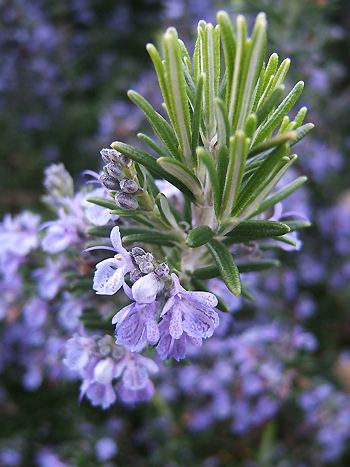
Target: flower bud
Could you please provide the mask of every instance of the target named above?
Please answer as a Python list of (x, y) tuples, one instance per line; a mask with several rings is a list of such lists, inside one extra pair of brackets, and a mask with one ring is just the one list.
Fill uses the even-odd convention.
[(44, 185), (49, 195), (54, 197), (73, 196), (74, 191), (74, 187), (73, 180), (69, 173), (66, 170), (63, 164), (53, 164), (45, 169)]
[(134, 257), (144, 255), (146, 254), (145, 250), (141, 249), (143, 248), (137, 247), (133, 247), (131, 251), (131, 255)]
[(148, 274), (154, 271), (154, 266), (152, 263), (145, 260), (138, 265), (140, 270), (143, 274)]
[(137, 192), (139, 188), (138, 184), (134, 181), (129, 179), (123, 179), (122, 181), (121, 179), (120, 186), (121, 190), (126, 193), (135, 193)]
[(105, 172), (112, 177), (116, 179), (119, 179), (123, 177), (124, 175), (116, 163), (112, 162), (111, 162), (104, 166), (104, 168)]
[(155, 274), (159, 277), (163, 277), (169, 274), (169, 270), (170, 271), (168, 266), (166, 263), (162, 263), (158, 265), (155, 270)]
[(119, 189), (119, 184), (118, 180), (115, 179), (109, 175), (105, 173), (103, 173), (99, 178), (99, 179), (104, 186), (109, 190), (110, 190), (114, 191)]
[(135, 197), (129, 194), (118, 191), (115, 196), (115, 202), (119, 208), (128, 210), (137, 209), (138, 205), (138, 203)]
[[(154, 271), (153, 259), (154, 259), (152, 254), (150, 253), (143, 253), (145, 254), (141, 254), (134, 256), (134, 260), (135, 262), (138, 266), (140, 271), (144, 274), (149, 274), (149, 273)], [(144, 251), (141, 249), (140, 249), (140, 250)]]
[(115, 149), (107, 148), (103, 148), (100, 152), (102, 158), (104, 162), (108, 164), (109, 163), (115, 161), (117, 161), (120, 153), (118, 153)]

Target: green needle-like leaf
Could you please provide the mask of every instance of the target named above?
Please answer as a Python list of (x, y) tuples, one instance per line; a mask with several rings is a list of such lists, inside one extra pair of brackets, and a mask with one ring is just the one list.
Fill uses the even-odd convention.
[(218, 241), (213, 239), (209, 242), (206, 245), (209, 251), (212, 255), (216, 263), (219, 270), (221, 276), (229, 290), (236, 296), (240, 295), (241, 291), (241, 283), (238, 269), (236, 265), (233, 260), (232, 256), (230, 252), (225, 245)]
[(249, 139), (245, 138), (245, 134), (241, 131), (237, 131), (234, 136), (230, 138), (229, 159), (224, 190), (222, 198), (222, 212), (224, 217), (227, 217), (231, 212), (236, 201), (243, 177), (249, 144)]
[(295, 144), (303, 138), (304, 138), (305, 135), (314, 128), (314, 124), (310, 123), (308, 123), (299, 127), (293, 131), (296, 135), (295, 141), (291, 144), (293, 145)]
[[(223, 11), (219, 11), (217, 15), (217, 20), (220, 26), (221, 36), (225, 60), (226, 70), (226, 78), (227, 84), (226, 88), (227, 90), (231, 89), (231, 85), (233, 77), (234, 64), (234, 60), (236, 47), (236, 42), (233, 30), (232, 23), (227, 13)], [(226, 92), (226, 105), (229, 102), (230, 92)]]
[(264, 152), (275, 147), (285, 144), (287, 142), (292, 142), (294, 143), (297, 139), (297, 132), (295, 131), (290, 131), (292, 132), (287, 132), (282, 134), (278, 134), (278, 135), (267, 140), (257, 146), (256, 146), (249, 152), (249, 156), (253, 156)]
[(165, 156), (166, 152), (166, 150), (158, 145), (154, 140), (147, 135), (143, 133), (139, 133), (138, 132), (137, 137), (146, 144), (152, 149), (160, 156)]
[(263, 163), (254, 173), (244, 187), (240, 194), (232, 212), (232, 216), (238, 216), (248, 205), (252, 203), (271, 180), (278, 170), (282, 159), (289, 151), (289, 146), (286, 144), (277, 148), (265, 159)]
[(253, 104), (252, 99), (252, 94), (258, 80), (260, 72), (264, 60), (266, 45), (266, 18), (264, 13), (260, 13), (257, 17), (254, 28), (252, 38), (252, 43), (250, 55), (246, 59), (246, 67), (244, 79), (244, 88), (240, 97), (239, 117), (237, 127), (239, 129), (243, 129), (246, 118), (250, 111)]
[(235, 62), (233, 74), (232, 83), (226, 83), (230, 90), (229, 95), (228, 113), (230, 124), (233, 125), (234, 119), (238, 120), (238, 114), (237, 110), (239, 98), (239, 92), (240, 84), (242, 81), (243, 67), (245, 55), (246, 39), (246, 22), (243, 16), (239, 15), (237, 18), (237, 39), (235, 53)]
[(286, 88), (282, 85), (278, 87), (273, 91), (273, 92), (266, 100), (262, 106), (261, 106), (257, 112), (257, 125), (260, 125), (273, 109), (277, 106), (281, 99), (284, 93), (285, 89)]
[(220, 99), (216, 97), (215, 102), (216, 117), (217, 123), (218, 145), (219, 148), (225, 145), (229, 145), (230, 126), (227, 113), (224, 102)]
[(177, 231), (179, 230), (178, 222), (177, 221), (166, 197), (163, 193), (159, 193), (155, 200), (161, 217), (164, 222), (168, 225), (172, 227)]
[(164, 233), (156, 231), (152, 231), (144, 233), (139, 233), (131, 234), (123, 236), (123, 243), (128, 244), (137, 243), (141, 243), (158, 244), (164, 246), (173, 246), (176, 244), (177, 238), (168, 233)]
[[(236, 265), (239, 271), (239, 273), (258, 272), (262, 271), (276, 267), (280, 264), (278, 260), (256, 260), (258, 261), (237, 262)], [(219, 276), (220, 274), (219, 268), (215, 265), (211, 265), (196, 269), (193, 273), (192, 272), (193, 277), (200, 279), (209, 279), (214, 278)]]
[(168, 149), (171, 155), (176, 158), (180, 158), (177, 145), (177, 140), (174, 132), (172, 128), (169, 124), (152, 106), (143, 96), (134, 91), (130, 90), (128, 94), (129, 99), (142, 109), (151, 125), (154, 131), (161, 141)]
[(165, 171), (170, 174), (187, 187), (187, 189), (191, 191), (198, 200), (201, 196), (202, 190), (200, 182), (194, 173), (183, 164), (180, 162), (171, 158), (163, 157), (157, 159), (157, 164)]
[(192, 153), (194, 160), (196, 157), (196, 148), (199, 146), (200, 130), (202, 119), (202, 109), (203, 91), (204, 75), (200, 74), (198, 78), (194, 106), (193, 110), (192, 123)]
[(260, 239), (273, 237), (277, 236), (281, 236), (290, 232), (290, 228), (285, 224), (281, 222), (274, 221), (258, 220), (247, 220), (249, 221), (244, 221), (239, 224), (232, 230), (226, 235), (225, 242), (230, 243), (240, 243), (247, 242)]
[(211, 188), (213, 196), (214, 210), (217, 217), (219, 216), (220, 209), (221, 195), (218, 176), (214, 161), (209, 153), (205, 149), (200, 147), (201, 148), (197, 148), (197, 154), (198, 160), (204, 164), (208, 172), (211, 184)]
[(192, 248), (196, 248), (201, 246), (207, 243), (213, 238), (214, 234), (214, 232), (207, 226), (199, 226), (189, 232), (186, 240), (186, 244), (190, 247)]
[(254, 212), (254, 216), (259, 214), (269, 209), (289, 196), (304, 184), (307, 180), (307, 176), (301, 176), (294, 180), (262, 202), (258, 209)]
[(304, 83), (300, 80), (295, 86), (288, 95), (271, 115), (267, 119), (261, 126), (258, 130), (254, 141), (254, 145), (261, 143), (264, 139), (270, 135), (277, 125), (281, 122), (283, 118), (290, 110), (294, 105), (300, 96), (302, 92), (304, 87)]
[(181, 51), (177, 36), (177, 31), (173, 28), (169, 28), (163, 37), (163, 41), (165, 56), (165, 62), (166, 76), (171, 106), (174, 114), (174, 124), (184, 160), (188, 166), (192, 166), (191, 138), (191, 130), (189, 109), (189, 105), (186, 92), (186, 82), (183, 69), (183, 62), (181, 56)]
[(283, 222), (289, 227), (291, 232), (294, 231), (310, 227), (311, 225), (311, 223), (309, 221), (305, 220), (288, 220)]
[(106, 199), (106, 198), (94, 196), (90, 196), (92, 197), (88, 197), (87, 200), (89, 202), (112, 210), (116, 209), (116, 205), (114, 201)]
[(277, 53), (273, 53), (270, 57), (265, 70), (264, 75), (263, 87), (265, 88), (268, 84), (270, 80), (271, 76), (274, 76), (276, 72), (278, 64), (279, 57), (278, 57)]

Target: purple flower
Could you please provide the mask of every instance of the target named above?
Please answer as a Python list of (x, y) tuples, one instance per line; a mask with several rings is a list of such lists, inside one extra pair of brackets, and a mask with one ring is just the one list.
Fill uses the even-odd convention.
[(32, 297), (25, 305), (23, 309), (24, 318), (26, 323), (29, 328), (39, 328), (45, 323), (48, 313), (48, 307), (47, 302), (38, 297)]
[(33, 270), (33, 276), (36, 280), (39, 294), (42, 298), (47, 299), (53, 299), (57, 294), (60, 288), (63, 286), (64, 282), (62, 271), (64, 265), (63, 261), (59, 258), (55, 261), (50, 258), (46, 258), (44, 267)]
[(116, 394), (113, 387), (111, 383), (105, 384), (101, 384), (97, 382), (94, 382), (89, 385), (87, 389), (86, 394), (93, 406), (100, 406), (104, 409), (106, 409), (116, 401)]
[(96, 265), (96, 270), (94, 278), (93, 287), (97, 294), (106, 295), (113, 295), (120, 289), (124, 282), (124, 276), (134, 268), (131, 258), (130, 253), (122, 246), (120, 234), (118, 225), (112, 229), (110, 237), (113, 248), (109, 248), (118, 253), (118, 254), (113, 257), (102, 261)]
[(116, 443), (113, 439), (108, 437), (105, 437), (98, 440), (95, 445), (95, 450), (96, 456), (99, 462), (104, 462), (109, 460), (114, 457), (117, 453), (118, 451), (118, 447)]
[[(93, 287), (97, 294), (106, 295), (113, 295), (119, 290), (124, 283), (124, 276), (136, 268), (130, 254), (122, 245), (119, 227), (115, 226), (112, 230), (110, 235), (111, 241), (113, 247), (92, 247), (86, 251), (99, 248), (108, 249), (119, 253), (113, 257), (102, 261), (96, 265), (96, 270), (94, 278)], [(151, 303), (155, 301), (157, 294), (163, 287), (163, 282), (159, 279), (155, 273), (151, 272), (137, 280), (133, 285), (132, 290), (132, 295), (136, 302), (141, 303)]]
[(197, 345), (201, 345), (201, 340), (212, 336), (214, 329), (218, 326), (219, 322), (218, 314), (215, 308), (218, 302), (216, 296), (208, 292), (188, 292), (181, 286), (178, 277), (172, 273), (173, 286), (170, 297), (166, 303), (161, 314), (163, 320), (161, 323), (161, 337), (157, 349), (162, 358), (166, 358), (170, 355), (177, 359), (183, 358), (185, 353), (187, 337), (191, 338), (190, 340)]
[[(85, 207), (85, 215), (88, 221), (93, 224), (99, 226), (106, 225), (110, 219), (117, 219), (119, 216), (111, 215), (109, 210), (101, 206), (94, 204), (90, 202), (85, 199), (83, 203)], [(110, 198), (106, 195), (108, 194), (107, 190), (102, 188), (98, 188), (88, 193), (87, 198), (96, 196), (99, 197), (103, 197), (107, 199)]]
[(7, 213), (0, 224), (0, 272), (6, 279), (11, 281), (18, 269), (24, 261), (26, 256), (34, 249), (38, 247), (39, 242), (38, 235), (40, 217), (30, 212), (25, 211), (22, 213), (13, 217)]
[(62, 300), (59, 305), (58, 312), (58, 320), (63, 328), (71, 331), (75, 329), (79, 326), (80, 321), (79, 319), (83, 312), (84, 304), (81, 297), (75, 297), (68, 292), (64, 292), (63, 295)]
[(42, 241), (42, 247), (45, 252), (55, 254), (64, 250), (70, 246), (79, 243), (80, 238), (78, 232), (77, 233), (76, 219), (73, 215), (65, 214), (63, 210), (59, 210), (59, 217), (57, 220), (48, 222), (43, 225), (44, 228), (48, 227)]
[(120, 370), (123, 375), (122, 380), (118, 388), (118, 393), (122, 401), (126, 403), (134, 403), (151, 399), (153, 397), (154, 391), (153, 383), (149, 380), (149, 374), (154, 374), (158, 372), (158, 365), (150, 359), (134, 353), (128, 352), (125, 357), (124, 360), (120, 365)]
[(155, 318), (156, 308), (156, 302), (148, 304), (142, 304), (135, 302), (121, 309), (112, 319), (112, 324), (116, 324), (115, 334), (116, 338), (116, 343), (124, 346), (133, 352), (138, 352), (144, 348), (148, 341), (151, 345), (155, 345), (159, 339), (159, 332), (158, 325)]
[(94, 342), (89, 337), (73, 334), (75, 335), (66, 342), (65, 351), (66, 349), (65, 356), (63, 360), (64, 364), (71, 370), (79, 371), (84, 369), (88, 363), (91, 355), (93, 351)]
[(178, 277), (172, 273), (173, 287), (170, 297), (163, 309), (161, 316), (168, 314), (171, 315), (169, 326), (169, 333), (175, 339), (179, 339), (185, 331), (190, 337), (199, 338), (206, 338), (211, 337), (215, 329), (219, 323), (219, 318), (215, 308), (218, 302), (217, 298), (212, 294), (208, 292), (188, 292), (181, 286)]

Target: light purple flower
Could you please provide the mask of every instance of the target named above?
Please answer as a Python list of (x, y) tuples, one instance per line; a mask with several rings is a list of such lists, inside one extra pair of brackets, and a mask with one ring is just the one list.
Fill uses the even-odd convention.
[(113, 295), (120, 289), (124, 282), (124, 276), (134, 268), (131, 258), (130, 253), (122, 246), (119, 228), (118, 225), (112, 229), (110, 237), (113, 248), (109, 248), (118, 253), (118, 254), (113, 257), (102, 261), (96, 265), (96, 270), (94, 278), (93, 287), (97, 294), (106, 295)]
[(116, 343), (124, 346), (133, 352), (138, 352), (144, 348), (148, 341), (151, 345), (155, 345), (159, 339), (159, 332), (158, 325), (155, 318), (156, 308), (156, 302), (143, 304), (133, 302), (133, 303), (125, 307), (116, 314), (112, 320), (112, 324), (116, 324), (115, 334), (116, 338)]
[(154, 388), (152, 383), (149, 378), (149, 374), (154, 374), (158, 372), (158, 367), (154, 361), (141, 355), (129, 352), (126, 355), (124, 359), (120, 364), (120, 368), (122, 375), (122, 380), (118, 388), (118, 393), (123, 402), (128, 403), (133, 403), (148, 400), (154, 395)]
[(218, 302), (216, 296), (208, 292), (190, 292), (185, 290), (181, 285), (177, 276), (172, 273), (173, 286), (170, 297), (164, 307), (161, 316), (170, 314), (171, 318), (169, 324), (169, 333), (175, 339), (179, 339), (184, 332), (191, 337), (201, 339), (211, 337), (215, 329), (219, 323), (219, 319), (218, 314), (215, 308)]
[(34, 249), (38, 247), (39, 242), (38, 235), (40, 217), (30, 212), (25, 211), (13, 217), (7, 213), (0, 224), (0, 272), (6, 280), (12, 281), (12, 279), (21, 265), (25, 261), (25, 257)]
[(33, 276), (36, 280), (39, 294), (42, 298), (47, 299), (53, 299), (57, 294), (60, 289), (64, 283), (64, 279), (62, 274), (62, 270), (64, 265), (64, 261), (59, 258), (54, 261), (54, 260), (50, 258), (46, 258), (44, 267), (33, 270)]
[(40, 328), (45, 322), (47, 317), (48, 311), (48, 307), (47, 302), (38, 297), (32, 297), (25, 305), (23, 309), (24, 318), (26, 323), (28, 327), (33, 328)]
[(0, 225), (0, 239), (1, 249), (0, 254), (11, 253), (17, 256), (25, 256), (32, 250), (38, 246), (38, 230), (40, 217), (37, 215), (26, 211), (14, 217), (8, 214), (5, 215)]
[(77, 233), (76, 219), (73, 215), (65, 214), (63, 210), (59, 210), (59, 218), (54, 221), (49, 221), (42, 226), (47, 229), (42, 240), (42, 247), (45, 252), (55, 254), (60, 252), (71, 246), (79, 243), (80, 238), (78, 232)]
[(111, 383), (105, 384), (101, 384), (97, 382), (93, 382), (87, 387), (86, 394), (93, 406), (100, 406), (104, 409), (106, 409), (116, 401), (116, 394), (113, 387)]
[[(114, 216), (110, 214), (110, 210), (103, 207), (90, 202), (85, 198), (83, 202), (85, 209), (85, 215), (88, 221), (95, 225), (101, 226), (107, 224), (110, 219), (117, 219), (119, 216)], [(93, 197), (103, 197), (107, 199), (109, 198), (107, 195), (108, 191), (102, 188), (98, 188), (88, 193), (86, 198)]]
[[(136, 268), (129, 253), (122, 245), (119, 227), (115, 226), (112, 230), (110, 235), (112, 247), (92, 247), (85, 251), (90, 251), (93, 249), (108, 249), (119, 253), (113, 257), (102, 261), (96, 265), (96, 270), (94, 278), (93, 287), (97, 294), (106, 295), (113, 295), (119, 290), (124, 283), (124, 276)], [(158, 293), (163, 287), (163, 282), (157, 277), (155, 273), (151, 272), (137, 280), (132, 287), (132, 291), (133, 299), (139, 303), (150, 303), (154, 302)]]
[(114, 457), (117, 453), (118, 451), (118, 447), (116, 443), (113, 439), (108, 437), (105, 437), (100, 439), (96, 442), (95, 447), (96, 456), (99, 462), (104, 462), (109, 460)]
[(66, 342), (65, 351), (66, 349), (65, 356), (63, 360), (64, 364), (71, 370), (79, 371), (84, 369), (88, 363), (93, 350), (94, 343), (91, 338), (74, 334), (75, 335)]
[(79, 326), (80, 321), (79, 319), (83, 312), (84, 304), (81, 297), (75, 297), (68, 292), (64, 292), (63, 295), (62, 300), (59, 305), (58, 312), (58, 320), (62, 327), (66, 329), (71, 331), (75, 329)]

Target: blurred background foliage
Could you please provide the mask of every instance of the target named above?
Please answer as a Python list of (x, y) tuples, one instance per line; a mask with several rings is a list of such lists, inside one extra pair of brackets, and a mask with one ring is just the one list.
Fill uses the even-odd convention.
[[(143, 122), (141, 115), (125, 98), (126, 89), (135, 87), (158, 102), (160, 97), (154, 87), (155, 79), (144, 46), (147, 41), (156, 41), (160, 30), (173, 24), (189, 39), (198, 19), (215, 20), (215, 11), (220, 8), (254, 17), (261, 10), (266, 11), (269, 22), (269, 49), (292, 59), (290, 83), (303, 78), (306, 84), (303, 100), (310, 112), (308, 120), (317, 124), (313, 134), (299, 149), (301, 172), (308, 174), (309, 182), (306, 194), (314, 227), (303, 235), (304, 249), (292, 258), (285, 258), (286, 272), (277, 271), (271, 315), (284, 306), (297, 307), (301, 296), (309, 298), (316, 313), (310, 313), (306, 327), (316, 335), (319, 345), (312, 366), (345, 391), (349, 391), (349, 361), (340, 357), (350, 349), (350, 246), (350, 116), (350, 10), (348, 0), (234, 0), (230, 2), (185, 0), (1, 0), (0, 5), (0, 104), (2, 111), (0, 115), (0, 211), (17, 212), (26, 207), (38, 209), (42, 188), (42, 170), (48, 163), (62, 161), (77, 179), (83, 169), (97, 169), (98, 151), (115, 139), (131, 141)], [(119, 456), (117, 465), (176, 465), (312, 466), (323, 465), (306, 458), (304, 463), (291, 435), (287, 462), (276, 464), (268, 455), (275, 429), (271, 424), (250, 434), (254, 443), (241, 440), (237, 444), (219, 424), (214, 433), (181, 431), (174, 422), (171, 433), (165, 433), (160, 422), (149, 427), (147, 420), (167, 411), (156, 398), (151, 405), (135, 409), (113, 408), (107, 414), (84, 403), (79, 407), (76, 400), (77, 386), (65, 382), (57, 387), (47, 382), (34, 393), (26, 392), (10, 372), (2, 374), (3, 384), (12, 395), (12, 405), (8, 407), (0, 427), (0, 448), (11, 437), (12, 447), (20, 446), (25, 454), (20, 465), (37, 465), (33, 460), (38, 447), (48, 444), (73, 461), (70, 465), (96, 466), (94, 441), (101, 426), (107, 426), (111, 437), (118, 434)], [(288, 437), (289, 415), (281, 415), (281, 438)], [(286, 281), (295, 281), (295, 293), (291, 299)], [(349, 454), (331, 465), (350, 465)], [(121, 432), (116, 415), (127, 421)], [(219, 453), (220, 463), (210, 463), (211, 457)], [(294, 407), (290, 407), (294, 417), (299, 417)], [(296, 444), (301, 447), (304, 440), (298, 439)], [(65, 465), (53, 462), (47, 466)], [(257, 445), (259, 449), (258, 457), (254, 451)]]

